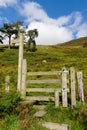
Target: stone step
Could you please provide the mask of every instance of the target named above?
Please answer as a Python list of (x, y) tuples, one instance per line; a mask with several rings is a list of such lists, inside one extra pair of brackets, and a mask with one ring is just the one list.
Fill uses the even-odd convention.
[(70, 130), (70, 126), (67, 124), (54, 123), (48, 122), (43, 122), (41, 125), (49, 129), (50, 130)]
[(44, 116), (46, 113), (46, 111), (42, 110), (41, 110), (37, 112), (32, 116), (40, 118)]

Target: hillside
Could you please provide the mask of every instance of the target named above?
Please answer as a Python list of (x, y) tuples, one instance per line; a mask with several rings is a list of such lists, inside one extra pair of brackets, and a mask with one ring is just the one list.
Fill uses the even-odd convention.
[[(61, 45), (49, 46), (37, 46), (37, 51), (35, 52), (26, 52), (26, 49), (24, 49), (24, 58), (28, 59), (27, 60), (27, 71), (42, 71), (61, 70), (61, 68), (65, 66), (67, 69), (68, 71), (72, 66), (75, 67), (76, 72), (77, 71), (82, 71), (83, 73), (84, 90), (85, 94), (85, 103), (84, 105), (80, 103), (77, 102), (77, 107), (73, 109), (69, 106), (68, 108), (64, 108), (60, 107), (55, 109), (53, 103), (49, 102), (46, 109), (47, 113), (44, 117), (39, 119), (35, 118), (32, 116), (35, 111), (36, 113), (36, 109), (31, 107), (29, 107), (29, 113), (27, 113), (27, 119), (26, 119), (23, 114), (22, 116), (20, 115), (24, 113), (23, 112), (22, 108), (19, 107), (18, 110), (20, 110), (19, 116), (18, 113), (11, 113), (9, 116), (6, 112), (5, 118), (1, 118), (1, 115), (0, 118), (0, 130), (23, 130), (24, 127), (22, 123), (22, 120), (25, 121), (26, 127), (25, 129), (28, 130), (46, 130), (46, 129), (37, 125), (37, 122), (40, 120), (42, 121), (43, 119), (46, 121), (51, 122), (49, 121), (63, 123), (67, 123), (71, 125), (71, 130), (87, 130), (87, 83), (87, 47), (82, 46), (87, 42), (87, 38), (81, 38)], [(18, 64), (18, 50), (17, 48), (13, 48), (9, 50), (8, 48), (3, 48), (3, 51), (1, 48), (0, 53), (0, 97), (2, 97), (3, 92), (5, 84), (5, 79), (6, 75), (10, 75), (10, 91), (12, 92), (16, 90), (17, 84)], [(12, 100), (8, 99), (10, 100), (5, 100), (5, 104), (8, 104)], [(22, 124), (23, 128), (18, 128), (20, 127), (19, 124)], [(0, 100), (0, 105), (3, 105), (4, 103), (3, 104)], [(28, 106), (27, 109), (23, 109), (27, 111), (28, 111)], [(28, 122), (28, 126), (26, 122)], [(10, 98), (12, 96), (11, 94)], [(81, 45), (80, 47), (78, 46)], [(1, 111), (1, 106), (0, 109)]]
[(59, 45), (70, 46), (81, 46), (85, 47), (86, 46), (87, 48), (87, 37), (83, 37), (78, 39), (77, 39), (67, 42), (61, 44)]

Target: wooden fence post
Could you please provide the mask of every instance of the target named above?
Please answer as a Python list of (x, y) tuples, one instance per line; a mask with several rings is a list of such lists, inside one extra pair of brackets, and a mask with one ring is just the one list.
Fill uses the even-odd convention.
[(56, 89), (54, 90), (55, 96), (55, 107), (56, 109), (59, 105), (59, 93), (58, 89)]
[(83, 79), (82, 72), (77, 72), (77, 76), (78, 88), (78, 95), (79, 101), (84, 102), (84, 97), (83, 84)]
[(20, 36), (19, 47), (19, 53), (18, 66), (18, 80), (17, 91), (20, 91), (21, 90), (21, 86), (22, 76), (22, 68), (23, 54), (23, 43), (24, 39), (23, 32), (20, 32)]
[(63, 67), (62, 70), (62, 103), (63, 107), (67, 107), (67, 76), (68, 70), (67, 72), (65, 67)]
[(75, 71), (74, 67), (72, 67), (70, 68), (70, 72), (71, 84), (71, 103), (72, 107), (75, 107), (76, 105), (76, 96), (75, 83), (76, 83), (75, 78)]
[(23, 60), (22, 71), (22, 80), (21, 93), (22, 98), (25, 98), (26, 94), (26, 78), (27, 68), (27, 64), (26, 59)]
[(9, 92), (10, 79), (10, 77), (8, 76), (6, 76), (5, 81), (5, 91), (6, 93)]

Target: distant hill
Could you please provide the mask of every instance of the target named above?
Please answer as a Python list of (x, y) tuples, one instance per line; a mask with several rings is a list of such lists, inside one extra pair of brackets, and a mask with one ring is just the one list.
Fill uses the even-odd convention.
[(87, 47), (87, 37), (83, 37), (83, 38), (76, 39), (71, 41), (60, 44), (56, 44), (59, 45), (64, 46), (62, 45), (67, 46), (80, 46)]

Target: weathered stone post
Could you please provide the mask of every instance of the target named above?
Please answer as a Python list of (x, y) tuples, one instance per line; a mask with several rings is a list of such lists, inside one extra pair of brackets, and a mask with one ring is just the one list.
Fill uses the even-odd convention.
[(24, 32), (22, 30), (20, 33), (19, 47), (19, 53), (18, 66), (18, 82), (17, 91), (20, 91), (21, 90), (22, 76), (22, 68), (23, 54), (23, 48), (24, 36)]

